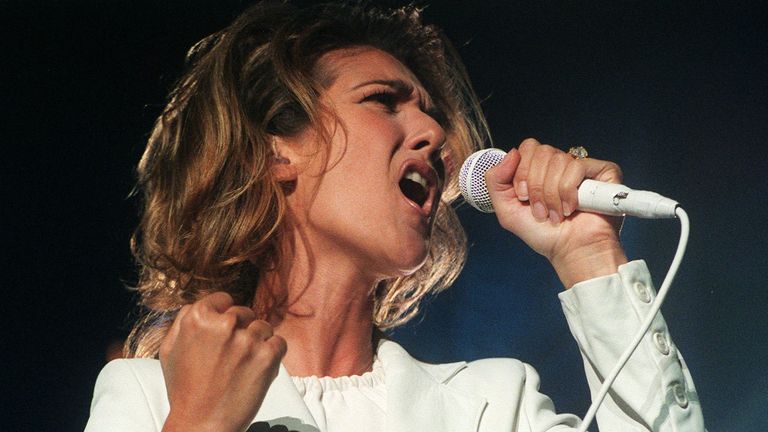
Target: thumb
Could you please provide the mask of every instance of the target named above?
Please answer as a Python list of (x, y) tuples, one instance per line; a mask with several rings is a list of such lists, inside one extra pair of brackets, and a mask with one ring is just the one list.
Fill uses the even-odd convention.
[(491, 195), (498, 193), (508, 193), (513, 190), (513, 179), (520, 162), (521, 158), (519, 151), (513, 147), (502, 160), (500, 164), (488, 170), (485, 177), (488, 190)]

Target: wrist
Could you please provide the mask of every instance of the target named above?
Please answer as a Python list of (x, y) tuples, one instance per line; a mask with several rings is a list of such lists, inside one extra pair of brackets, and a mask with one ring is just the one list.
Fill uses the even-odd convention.
[(619, 266), (629, 262), (619, 242), (609, 242), (609, 244), (594, 244), (563, 256), (553, 257), (550, 261), (563, 285), (567, 289), (580, 282), (599, 277), (617, 273)]

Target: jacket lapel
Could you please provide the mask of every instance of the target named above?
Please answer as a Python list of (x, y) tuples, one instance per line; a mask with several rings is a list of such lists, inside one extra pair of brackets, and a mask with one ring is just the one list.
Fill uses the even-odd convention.
[(429, 365), (418, 362), (396, 343), (384, 339), (378, 349), (378, 355), (384, 369), (387, 388), (387, 424), (386, 428), (388, 432), (418, 432), (429, 431), (454, 432), (472, 432), (477, 431), (481, 417), (487, 403), (484, 398), (456, 390), (443, 384), (467, 365), (463, 362), (441, 365)]
[(304, 432), (318, 432), (319, 428), (295, 386), (292, 379), (283, 365), (281, 363), (278, 375), (270, 386), (254, 421), (268, 422), (272, 426), (279, 424), (287, 426), (291, 431)]

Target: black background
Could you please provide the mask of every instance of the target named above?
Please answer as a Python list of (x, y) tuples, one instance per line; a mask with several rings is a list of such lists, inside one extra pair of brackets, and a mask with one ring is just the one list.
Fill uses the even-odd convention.
[[(621, 163), (628, 186), (657, 191), (681, 201), (693, 220), (689, 251), (663, 312), (694, 376), (710, 431), (767, 431), (768, 376), (763, 369), (768, 362), (765, 275), (766, 269), (768, 166), (763, 140), (768, 128), (768, 12), (758, 1), (559, 1), (475, 2), (434, 1), (425, 11), (425, 19), (442, 27), (459, 48), (485, 107), (497, 146), (508, 149), (530, 135), (560, 148), (584, 144), (593, 156)], [(3, 430), (82, 430), (87, 419), (92, 387), (110, 340), (124, 336), (130, 325), (133, 296), (123, 286), (136, 280), (128, 248), (128, 239), (137, 219), (137, 201), (128, 197), (134, 181), (133, 170), (164, 97), (179, 74), (186, 49), (202, 37), (228, 24), (248, 3), (236, 1), (199, 2), (94, 1), (0, 2), (1, 119), (2, 227), (2, 369), (0, 387)], [(586, 412), (588, 396), (578, 353), (558, 308), (556, 278), (545, 263), (496, 226), (492, 216), (476, 214), (464, 207), (459, 210), (472, 242), (470, 262), (457, 286), (427, 304), (424, 316), (393, 334), (416, 355), (435, 362), (511, 355), (533, 364), (543, 376), (542, 386), (561, 411)], [(677, 242), (677, 222), (627, 220), (623, 234), (629, 256), (646, 258), (659, 285)]]

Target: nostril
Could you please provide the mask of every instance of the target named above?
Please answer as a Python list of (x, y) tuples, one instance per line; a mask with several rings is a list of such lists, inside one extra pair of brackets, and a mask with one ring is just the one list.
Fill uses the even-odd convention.
[(429, 141), (423, 140), (419, 142), (414, 146), (414, 150), (419, 150), (429, 145), (431, 143), (427, 142)]

